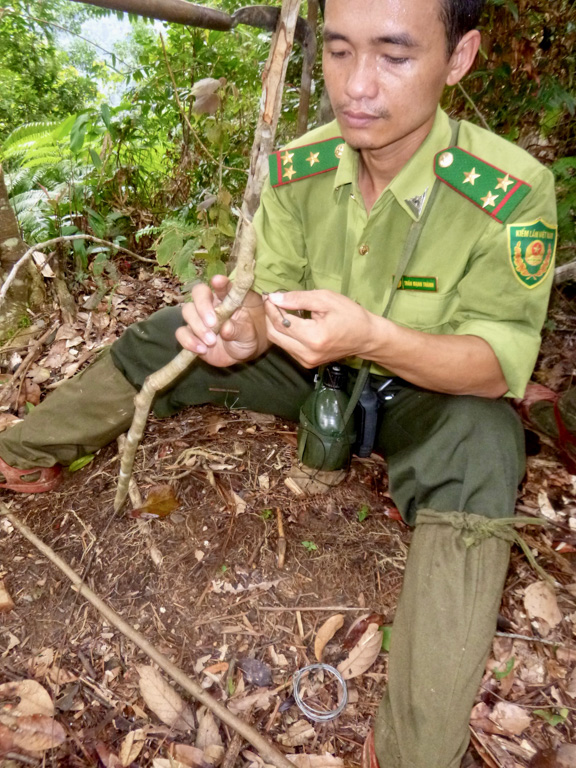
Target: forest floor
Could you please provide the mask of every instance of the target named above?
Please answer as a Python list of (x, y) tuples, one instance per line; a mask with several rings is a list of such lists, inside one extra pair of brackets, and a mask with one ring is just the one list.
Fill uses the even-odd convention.
[[(14, 514), (83, 576), (90, 587), (166, 656), (234, 712), (245, 718), (284, 753), (314, 756), (306, 768), (339, 765), (327, 753), (355, 765), (386, 681), (387, 655), (372, 627), (392, 624), (412, 532), (395, 517), (387, 489), (386, 465), (380, 457), (353, 461), (346, 482), (319, 495), (297, 495), (288, 475), (295, 462), (296, 425), (253, 413), (202, 406), (166, 420), (151, 419), (137, 458), (135, 479), (144, 500), (169, 485), (174, 511), (159, 519), (112, 513), (118, 465), (118, 446), (110, 445), (80, 470), (67, 473), (57, 492), (26, 496), (5, 492), (2, 499)], [(177, 686), (168, 690), (147, 669), (151, 660), (72, 589), (68, 579), (8, 522), (0, 517), (0, 579), (15, 605), (0, 615), (0, 766), (10, 768), (24, 765), (169, 767), (218, 765), (262, 768), (263, 760), (227, 726), (217, 724)], [(506, 768), (563, 768), (576, 765), (576, 480), (563, 466), (552, 442), (527, 431), (528, 469), (517, 504), (517, 514), (548, 518), (548, 527), (525, 529), (523, 535), (540, 564), (556, 582), (555, 591), (545, 586), (520, 549), (514, 546), (496, 637), (470, 724), (473, 743), (467, 765)], [(33, 319), (33, 326), (4, 346), (3, 422), (37, 402), (52, 386), (73, 373), (128, 325), (157, 309), (183, 300), (180, 290), (169, 278), (143, 268), (125, 275), (95, 311), (80, 311), (74, 321), (62, 324), (58, 311)], [(292, 697), (292, 674), (316, 660), (315, 652), (327, 640), (323, 660), (336, 666), (351, 653), (365, 630), (364, 643), (374, 650), (354, 663), (355, 676), (348, 681), (349, 704), (335, 720), (317, 723), (306, 718)], [(576, 371), (576, 315), (568, 298), (556, 295), (536, 379), (561, 392)], [(327, 673), (323, 684), (318, 675), (306, 684), (306, 694), (318, 707), (335, 708), (339, 692)], [(284, 566), (278, 568), (279, 520), (287, 544)], [(52, 326), (55, 332), (21, 365), (36, 341)], [(163, 513), (157, 501), (143, 505), (148, 514)], [(356, 619), (365, 621), (345, 636)]]

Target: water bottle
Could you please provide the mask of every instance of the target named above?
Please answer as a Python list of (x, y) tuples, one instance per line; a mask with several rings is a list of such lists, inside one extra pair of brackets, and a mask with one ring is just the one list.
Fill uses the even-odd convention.
[(332, 363), (324, 368), (321, 378), (315, 389), (304, 403), (300, 411), (300, 424), (298, 430), (298, 458), (305, 466), (324, 471), (335, 471), (349, 464), (351, 449), (355, 441), (354, 423), (352, 417), (344, 424), (344, 416), (350, 400), (345, 390), (346, 380), (346, 371), (339, 363)]

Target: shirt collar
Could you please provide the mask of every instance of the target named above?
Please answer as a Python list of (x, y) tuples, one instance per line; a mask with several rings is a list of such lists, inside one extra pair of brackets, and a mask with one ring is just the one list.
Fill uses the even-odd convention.
[[(388, 186), (386, 191), (390, 191), (400, 205), (410, 216), (414, 220), (418, 220), (423, 213), (433, 185), (435, 180), (434, 167), (434, 157), (441, 150), (449, 146), (451, 139), (451, 131), (449, 119), (446, 113), (438, 107), (434, 123), (427, 137), (408, 162), (394, 178)], [(346, 144), (334, 179), (334, 190), (346, 184), (352, 184), (354, 189), (357, 185), (358, 169), (358, 153)]]

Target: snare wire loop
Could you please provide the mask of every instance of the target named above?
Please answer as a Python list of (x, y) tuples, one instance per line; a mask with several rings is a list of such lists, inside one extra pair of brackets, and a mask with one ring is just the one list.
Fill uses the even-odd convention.
[[(325, 722), (333, 720), (343, 711), (347, 704), (348, 700), (348, 694), (346, 682), (340, 672), (332, 666), (322, 663), (316, 663), (304, 667), (296, 671), (293, 676), (293, 694), (296, 704), (305, 715), (310, 719), (316, 722)], [(302, 678), (315, 670), (324, 670), (338, 682), (342, 693), (340, 702), (336, 708), (328, 711), (320, 710), (310, 705), (303, 700), (300, 693), (300, 685)]]

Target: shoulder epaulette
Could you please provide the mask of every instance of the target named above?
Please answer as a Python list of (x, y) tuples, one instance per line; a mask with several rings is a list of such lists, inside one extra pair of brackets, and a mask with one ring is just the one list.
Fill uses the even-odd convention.
[(530, 191), (530, 185), (514, 176), (484, 161), (459, 147), (450, 147), (438, 153), (435, 158), (435, 174), (439, 179), (500, 223), (504, 223), (514, 210)]
[(335, 170), (338, 166), (344, 147), (344, 141), (342, 137), (335, 137), (320, 142), (281, 150), (273, 153), (269, 156), (270, 179), (273, 187), (278, 187), (330, 171)]

